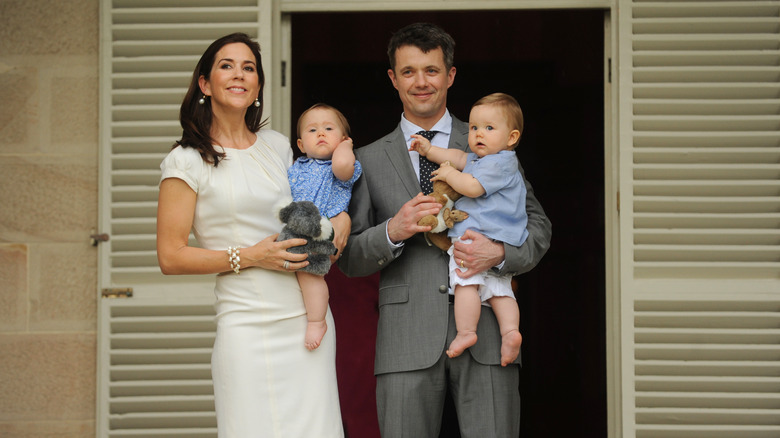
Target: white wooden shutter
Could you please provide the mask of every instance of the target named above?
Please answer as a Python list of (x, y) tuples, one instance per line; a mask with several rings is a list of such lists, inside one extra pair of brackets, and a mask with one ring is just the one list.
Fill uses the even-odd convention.
[(213, 276), (162, 276), (156, 258), (156, 207), (161, 161), (181, 134), (177, 112), (200, 54), (215, 39), (240, 30), (260, 41), (267, 84), (263, 94), (268, 108), (272, 106), (269, 90), (278, 88), (271, 39), (274, 22), (273, 0), (101, 0), (100, 145), (100, 232), (109, 234), (110, 240), (99, 245), (99, 288), (109, 292), (124, 288), (133, 289), (133, 298), (101, 299), (98, 317), (98, 381), (96, 435), (101, 438), (148, 437), (216, 437), (216, 428), (209, 360), (214, 337)]
[(189, 304), (180, 300), (167, 302), (129, 299), (101, 300), (101, 351), (103, 363), (99, 378), (104, 383), (97, 436), (115, 438), (146, 437), (212, 438), (217, 437), (210, 360), (215, 331), (213, 305), (205, 302)]
[(621, 217), (622, 437), (656, 438), (760, 438), (780, 436), (780, 2), (776, 1), (619, 1), (619, 37)]

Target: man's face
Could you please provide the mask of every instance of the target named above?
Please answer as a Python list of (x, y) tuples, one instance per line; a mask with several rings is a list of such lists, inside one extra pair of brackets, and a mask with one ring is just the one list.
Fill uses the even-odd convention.
[(447, 71), (442, 51), (439, 47), (424, 54), (418, 47), (406, 45), (399, 48), (395, 54), (396, 65), (395, 70), (387, 70), (394, 87), (398, 90), (403, 106), (405, 115), (408, 120), (425, 129), (431, 128), (442, 116), (446, 109), (446, 102), (447, 90), (453, 83), (456, 71), (453, 66)]

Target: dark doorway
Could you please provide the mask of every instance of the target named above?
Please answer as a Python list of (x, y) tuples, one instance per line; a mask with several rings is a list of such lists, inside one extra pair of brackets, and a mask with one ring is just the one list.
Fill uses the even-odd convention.
[[(516, 278), (523, 336), (521, 381), (522, 437), (607, 437), (606, 376), (604, 217), (604, 95), (603, 80), (604, 46), (603, 34), (604, 12), (600, 10), (547, 10), (543, 11), (480, 11), (409, 13), (312, 13), (292, 15), (292, 120), (314, 102), (325, 102), (338, 108), (348, 117), (356, 147), (372, 142), (397, 126), (402, 109), (398, 97), (387, 76), (386, 44), (392, 32), (416, 20), (438, 23), (456, 39), (456, 80), (449, 92), (449, 109), (456, 117), (467, 121), (469, 108), (480, 97), (500, 90), (518, 99), (525, 113), (526, 127), (517, 153), (536, 194), (553, 223), (552, 247), (536, 269)], [(450, 409), (445, 414), (442, 437), (458, 437), (455, 415)], [(339, 314), (334, 307), (337, 328), (348, 313)]]

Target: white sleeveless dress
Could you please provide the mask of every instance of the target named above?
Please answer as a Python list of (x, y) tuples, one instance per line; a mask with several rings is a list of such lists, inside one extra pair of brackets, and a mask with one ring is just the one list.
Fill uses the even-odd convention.
[[(327, 315), (328, 330), (319, 348), (310, 352), (303, 346), (307, 320), (301, 292), (294, 274), (251, 267), (238, 274), (218, 274), (215, 285), (217, 330), (212, 359), (212, 369), (219, 438), (252, 438), (343, 437), (335, 368), (335, 327), (330, 310)], [(255, 144), (246, 150), (224, 149), (228, 156), (216, 167), (204, 162), (195, 149), (178, 147), (171, 151), (161, 165), (163, 179), (173, 177), (183, 179), (197, 194), (193, 231), (201, 247), (224, 251), (229, 246), (248, 247), (281, 230), (282, 225), (274, 215), (273, 208), (282, 197), (291, 197), (286, 171), (292, 162), (292, 152), (288, 138), (274, 131), (260, 130)]]

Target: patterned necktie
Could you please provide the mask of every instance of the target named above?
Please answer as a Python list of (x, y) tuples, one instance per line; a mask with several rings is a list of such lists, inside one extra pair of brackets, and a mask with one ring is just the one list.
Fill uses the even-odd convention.
[[(425, 157), (421, 155), (419, 157), (419, 165), (420, 183), (423, 194), (429, 194), (433, 192), (433, 185), (430, 180), (432, 171), (439, 167)], [(425, 138), (429, 141), (431, 141), (438, 131), (423, 131), (425, 130), (415, 133)]]

